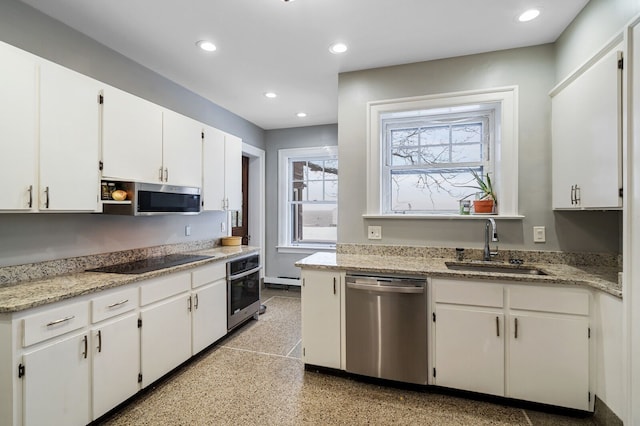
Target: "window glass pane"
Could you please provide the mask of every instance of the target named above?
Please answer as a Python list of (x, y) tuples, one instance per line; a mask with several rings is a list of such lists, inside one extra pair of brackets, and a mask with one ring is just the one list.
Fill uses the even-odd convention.
[(471, 142), (482, 143), (482, 123), (474, 123), (470, 124), (456, 125), (452, 126), (452, 143), (467, 143)]
[(408, 129), (397, 129), (391, 130), (391, 147), (410, 146), (415, 146), (419, 144), (419, 137), (417, 128), (410, 128)]
[(324, 200), (327, 201), (332, 201), (337, 202), (338, 190), (338, 181), (336, 180), (325, 181), (324, 196)]
[(292, 174), (291, 177), (293, 181), (301, 181), (306, 179), (306, 169), (307, 171), (306, 161), (291, 161), (291, 170)]
[(453, 145), (451, 150), (452, 156), (452, 162), (478, 162), (482, 161), (482, 153), (483, 155), (482, 145), (478, 143), (479, 144), (469, 144)]
[(337, 179), (338, 173), (338, 161), (336, 160), (326, 160), (324, 163), (324, 179), (329, 180), (333, 179)]
[(422, 145), (429, 144), (427, 145), (440, 144), (449, 144), (449, 126), (439, 126), (437, 127), (430, 127), (422, 128), (420, 134), (420, 141)]
[(293, 182), (292, 184), (292, 188), (291, 197), (289, 201), (300, 201), (305, 200), (307, 199), (306, 194), (307, 193), (306, 188), (306, 184), (302, 182)]
[(293, 206), (293, 228), (294, 242), (301, 243), (329, 243), (337, 241), (337, 204), (298, 204)]
[(309, 161), (308, 164), (308, 172), (307, 179), (312, 180), (322, 180), (323, 178), (323, 161)]
[(323, 191), (323, 181), (308, 181), (308, 191), (307, 198), (305, 198), (305, 201), (323, 201), (324, 196)]

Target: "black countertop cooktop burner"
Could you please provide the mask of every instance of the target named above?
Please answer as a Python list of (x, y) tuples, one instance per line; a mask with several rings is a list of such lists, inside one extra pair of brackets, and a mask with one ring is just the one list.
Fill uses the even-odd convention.
[(136, 261), (96, 268), (87, 270), (87, 272), (98, 272), (124, 274), (139, 274), (193, 262), (212, 258), (214, 256), (183, 254), (170, 254), (165, 256), (152, 257)]

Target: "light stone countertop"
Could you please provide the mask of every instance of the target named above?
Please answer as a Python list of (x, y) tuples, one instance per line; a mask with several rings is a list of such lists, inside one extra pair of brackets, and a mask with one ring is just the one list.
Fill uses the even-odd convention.
[[(511, 273), (450, 270), (445, 263), (455, 259), (399, 256), (318, 252), (298, 261), (295, 265), (304, 269), (318, 269), (390, 274), (421, 275), (432, 277), (474, 279), (498, 281), (521, 282), (540, 284), (551, 284), (590, 287), (621, 298), (622, 290), (619, 280), (619, 268), (608, 266), (573, 266), (565, 264), (527, 263), (523, 266), (538, 268), (549, 275), (515, 274)], [(467, 261), (464, 263), (490, 263), (479, 261)], [(502, 262), (489, 262), (494, 265)]]
[[(258, 252), (259, 248), (247, 246), (226, 246), (188, 252), (192, 254), (212, 256), (212, 258), (139, 274), (122, 274), (95, 272), (79, 272), (64, 274), (38, 279), (31, 279), (15, 283), (0, 285), (0, 313), (7, 313), (16, 312), (51, 303), (120, 286), (202, 266), (212, 262), (226, 260), (246, 254)], [(32, 268), (37, 268), (39, 264), (33, 264)]]

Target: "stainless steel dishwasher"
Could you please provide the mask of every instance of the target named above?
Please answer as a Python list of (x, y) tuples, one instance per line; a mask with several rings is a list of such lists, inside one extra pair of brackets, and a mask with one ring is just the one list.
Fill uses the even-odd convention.
[(426, 279), (347, 274), (346, 279), (346, 371), (366, 376), (417, 384), (427, 384), (427, 316)]

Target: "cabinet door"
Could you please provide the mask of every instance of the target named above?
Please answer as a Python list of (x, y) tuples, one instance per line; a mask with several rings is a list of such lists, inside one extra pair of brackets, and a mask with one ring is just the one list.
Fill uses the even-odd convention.
[(308, 364), (338, 369), (341, 369), (341, 312), (340, 308), (341, 296), (341, 277), (339, 273), (311, 270), (302, 270), (303, 283), (302, 292), (302, 331), (303, 361)]
[(186, 294), (150, 306), (141, 310), (140, 316), (142, 320), (141, 335), (141, 361), (142, 383), (143, 388), (152, 383), (186, 360), (191, 356), (191, 317), (189, 309), (192, 305), (190, 294)]
[(23, 422), (24, 426), (59, 425), (84, 425), (90, 422), (89, 407), (90, 384), (89, 373), (89, 348), (86, 334), (82, 334), (68, 337), (37, 350), (24, 354), (23, 361), (25, 368), (23, 395)]
[(436, 385), (495, 395), (504, 395), (504, 316), (502, 312), (494, 312), (466, 307), (459, 307), (436, 304), (434, 366), (436, 374), (434, 380)]
[(36, 121), (36, 65), (34, 57), (13, 47), (0, 42), (0, 75), (0, 143), (0, 186), (2, 195), (0, 199), (0, 210), (29, 210), (36, 207), (36, 144), (37, 130)]
[(102, 113), (103, 119), (103, 134), (102, 151), (103, 169), (102, 176), (110, 178), (148, 182), (160, 182), (162, 167), (162, 111), (160, 107), (147, 101), (112, 87), (107, 86), (104, 90), (104, 101)]
[(41, 66), (40, 79), (40, 209), (48, 211), (96, 211), (98, 203), (99, 173), (99, 110), (98, 95), (101, 83), (52, 63), (44, 61)]
[(178, 185), (196, 187), (202, 187), (202, 125), (194, 120), (169, 110), (163, 110), (163, 164), (166, 182), (173, 185)]
[(508, 357), (508, 387), (506, 396), (514, 398), (584, 410), (589, 410), (589, 356), (588, 323), (587, 317), (562, 317), (531, 313), (511, 315)]
[(205, 137), (203, 143), (203, 180), (202, 189), (203, 211), (217, 211), (224, 210), (225, 186), (225, 133), (212, 127), (205, 127)]
[(134, 394), (139, 390), (138, 375), (140, 371), (140, 332), (138, 326), (138, 315), (133, 313), (120, 318), (113, 322), (94, 328), (91, 333), (92, 342), (91, 349), (93, 356), (93, 421)]
[(222, 337), (227, 334), (226, 280), (222, 279), (212, 284), (201, 288), (193, 292), (192, 331), (192, 354), (196, 354)]
[(242, 209), (242, 139), (228, 134), (225, 137), (225, 196), (227, 200), (227, 209), (236, 211)]

